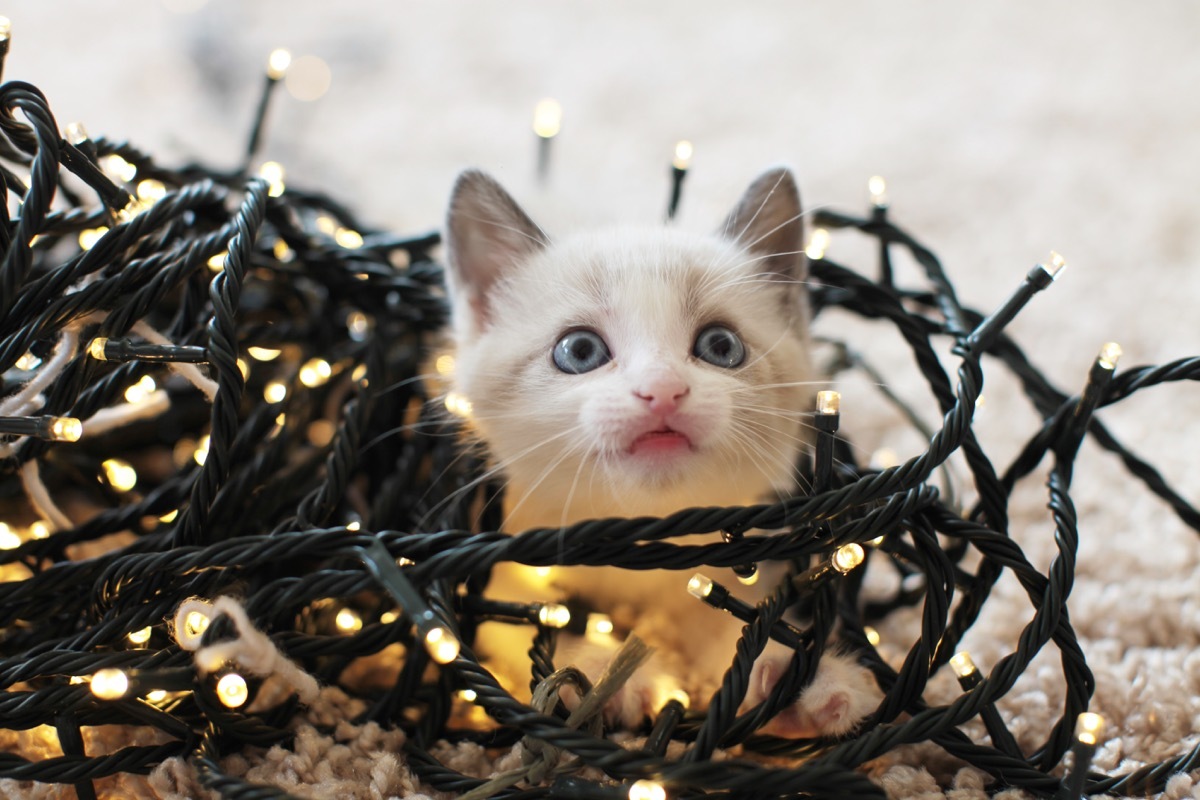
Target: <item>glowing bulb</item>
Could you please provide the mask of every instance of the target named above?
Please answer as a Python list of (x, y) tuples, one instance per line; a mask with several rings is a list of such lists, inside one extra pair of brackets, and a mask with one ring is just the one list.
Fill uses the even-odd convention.
[(338, 227), (336, 221), (330, 216), (326, 214), (321, 214), (316, 217), (315, 222), (315, 226), (321, 233), (332, 236)]
[(310, 388), (315, 388), (325, 384), (332, 375), (332, 366), (326, 361), (319, 358), (313, 358), (302, 365), (299, 371), (299, 379), (301, 383)]
[(535, 107), (533, 125), (533, 130), (537, 136), (548, 139), (557, 135), (561, 129), (562, 111), (561, 105), (555, 100), (551, 98), (544, 98)]
[(868, 179), (868, 189), (872, 204), (877, 207), (884, 207), (887, 205), (886, 182), (882, 176), (875, 175)]
[(23, 371), (30, 371), (41, 365), (41, 360), (35, 356), (29, 351), (19, 358), (15, 364), (16, 368)]
[(236, 365), (244, 381), (248, 380), (250, 372), (250, 366), (248, 361), (242, 358), (236, 358)]
[(817, 393), (817, 410), (819, 414), (826, 415), (838, 414), (840, 409), (840, 393), (835, 391), (821, 391)]
[(247, 701), (249, 693), (248, 686), (244, 678), (236, 673), (227, 673), (218, 680), (216, 690), (220, 702), (228, 708), (237, 708), (243, 705)]
[(347, 249), (357, 249), (362, 247), (364, 243), (363, 235), (353, 229), (341, 227), (336, 230), (334, 234), (334, 241), (341, 247)]
[(0, 17), (0, 41), (8, 40), (11, 36), (11, 30), (12, 28), (10, 19), (6, 17)]
[(831, 241), (831, 237), (827, 229), (823, 228), (815, 228), (812, 232), (808, 243), (805, 249), (805, 253), (808, 258), (816, 260), (823, 259), (826, 251)]
[(57, 441), (75, 442), (81, 438), (83, 430), (82, 422), (78, 418), (68, 417), (53, 417), (50, 423), (49, 432), (52, 440)]
[(687, 140), (682, 140), (676, 143), (672, 164), (676, 169), (683, 170), (688, 169), (694, 150), (692, 143)]
[(137, 195), (140, 201), (150, 204), (156, 203), (166, 196), (167, 192), (166, 186), (163, 182), (156, 179), (144, 179), (137, 184)]
[(450, 413), (463, 418), (470, 418), (473, 410), (473, 406), (470, 400), (463, 396), (455, 392), (449, 392), (446, 396), (444, 402), (446, 408)]
[(152, 628), (148, 626), (142, 629), (134, 631), (128, 634), (128, 639), (132, 644), (141, 645), (147, 643), (151, 637), (152, 633)]
[(167, 698), (167, 692), (161, 689), (149, 691), (146, 696), (146, 700), (153, 703), (160, 703)]
[(271, 161), (267, 161), (262, 164), (259, 170), (259, 174), (268, 184), (268, 195), (272, 197), (279, 197), (284, 193), (285, 187), (284, 179), (285, 175), (285, 171), (283, 167), (279, 162)]
[(380, 622), (383, 624), (392, 624), (400, 617), (396, 611), (387, 611), (380, 615)]
[(159, 517), (160, 522), (167, 523), (171, 523), (178, 517), (179, 511), (178, 509), (174, 509)]
[(949, 662), (952, 669), (956, 676), (960, 678), (964, 678), (976, 673), (977, 669), (969, 653), (964, 650), (952, 656)]
[(72, 145), (79, 145), (91, 139), (85, 127), (81, 122), (71, 122), (66, 125), (64, 129), (64, 136)]
[(137, 404), (145, 401), (157, 388), (157, 384), (151, 376), (147, 375), (141, 378), (138, 382), (130, 386), (125, 390), (124, 397), (127, 402), (133, 404)]
[(283, 401), (287, 395), (287, 388), (285, 384), (277, 381), (273, 381), (266, 384), (263, 391), (264, 399), (270, 403), (278, 403)]
[(673, 700), (679, 702), (685, 710), (690, 707), (690, 697), (684, 690), (676, 689), (669, 692), (660, 707)]
[(93, 675), (90, 683), (92, 693), (97, 697), (104, 700), (116, 700), (124, 697), (129, 688), (129, 679), (124, 671), (114, 668), (106, 668), (98, 671)]
[(367, 368), (366, 364), (360, 364), (351, 372), (351, 377), (353, 381), (360, 383), (365, 387), (370, 382), (366, 381)]
[(538, 611), (538, 619), (541, 624), (548, 627), (560, 629), (566, 627), (569, 623), (571, 619), (571, 614), (569, 609), (564, 605), (553, 603), (548, 603), (541, 606)]
[(292, 61), (285, 77), (287, 90), (294, 98), (303, 102), (315, 101), (324, 95), (330, 87), (332, 79), (332, 73), (327, 63), (319, 57), (312, 55), (304, 55)]
[(614, 631), (614, 625), (611, 619), (608, 615), (597, 613), (591, 613), (587, 618), (585, 635), (591, 639), (602, 639), (611, 636)]
[(0, 522), (0, 550), (11, 550), (20, 546), (22, 542), (19, 536), (6, 523)]
[(319, 419), (312, 422), (308, 425), (306, 431), (309, 443), (317, 447), (324, 447), (331, 443), (336, 433), (336, 427), (332, 421), (324, 419)]
[(403, 556), (396, 559), (397, 566), (402, 567), (414, 565), (416, 562), (409, 558)]
[(1055, 251), (1050, 251), (1049, 265), (1043, 265), (1043, 268), (1050, 274), (1052, 278), (1057, 279), (1059, 273), (1066, 268), (1067, 264), (1063, 256)]
[(839, 573), (846, 574), (861, 564), (865, 556), (863, 549), (858, 543), (851, 543), (842, 546), (835, 550), (832, 559), (832, 565)]
[(631, 784), (628, 793), (629, 800), (666, 800), (667, 796), (666, 791), (662, 784), (656, 781), (642, 779)]
[(441, 375), (449, 375), (454, 372), (455, 364), (455, 359), (453, 355), (447, 354), (443, 354), (436, 359), (435, 366), (436, 371)]
[(864, 633), (869, 644), (876, 647), (881, 643), (881, 636), (877, 630), (869, 626), (864, 626)]
[(351, 633), (359, 631), (363, 626), (363, 622), (361, 617), (355, 610), (348, 608), (343, 608), (337, 612), (335, 619), (335, 623), (338, 629), (345, 633)]
[(1115, 369), (1119, 360), (1123, 353), (1121, 346), (1115, 342), (1108, 342), (1103, 345), (1098, 356), (1098, 361), (1101, 367), (1110, 371)]
[(136, 471), (128, 462), (114, 458), (103, 461), (101, 467), (107, 480), (114, 489), (121, 492), (130, 491), (136, 485), (138, 478)]
[(1106, 724), (1105, 720), (1101, 715), (1091, 712), (1086, 712), (1078, 715), (1075, 730), (1076, 739), (1082, 744), (1095, 746), (1103, 732)]
[(136, 177), (137, 171), (137, 167), (118, 154), (112, 154), (101, 159), (101, 166), (104, 172), (116, 180), (123, 183), (129, 183)]
[(31, 524), (29, 528), (30, 536), (34, 539), (43, 539), (48, 538), (51, 532), (50, 526), (46, 521), (38, 520)]
[(699, 599), (703, 599), (709, 596), (713, 590), (714, 582), (706, 576), (697, 572), (688, 580), (687, 589), (690, 594)]
[(206, 434), (198, 439), (196, 447), (193, 453), (193, 458), (198, 465), (203, 465), (205, 462), (209, 453), (211, 439), (210, 435)]
[(283, 350), (256, 346), (251, 346), (247, 348), (248, 355), (255, 360), (262, 362), (269, 362), (278, 358), (281, 354)]
[(361, 529), (361, 522), (357, 520), (353, 520), (349, 522), (345, 526), (347, 530), (356, 532)]
[(430, 629), (425, 636), (426, 647), (434, 661), (440, 664), (447, 664), (453, 661), (458, 655), (460, 648), (459, 643), (447, 629), (441, 626), (437, 626)]
[(268, 59), (267, 72), (268, 77), (272, 80), (278, 80), (283, 77), (291, 63), (292, 59), (290, 52), (286, 49), (282, 48), (277, 48), (271, 52)]
[(185, 615), (184, 622), (184, 630), (185, 636), (191, 639), (198, 639), (202, 637), (207, 628), (210, 623), (210, 618), (205, 614), (197, 610), (192, 610)]
[(224, 251), (210, 257), (207, 261), (207, 265), (210, 270), (214, 272), (219, 272), (224, 269), (226, 260), (228, 253)]
[(91, 249), (109, 230), (106, 226), (101, 226), (80, 231), (78, 238), (78, 242), (82, 250), (86, 251)]
[(360, 311), (354, 311), (347, 316), (346, 323), (347, 329), (351, 339), (358, 342), (365, 341), (369, 333), (371, 321), (369, 317), (364, 313)]
[(457, 696), (462, 700), (466, 702), (474, 702), (477, 698), (477, 691), (470, 689), (464, 689), (457, 692)]
[(758, 581), (760, 576), (760, 571), (755, 567), (753, 572), (746, 575), (735, 573), (735, 576), (740, 583), (747, 586), (755, 585)]

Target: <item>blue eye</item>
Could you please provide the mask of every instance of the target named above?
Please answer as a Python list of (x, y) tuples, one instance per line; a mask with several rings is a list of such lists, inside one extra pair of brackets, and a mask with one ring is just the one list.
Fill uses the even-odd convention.
[(553, 362), (558, 369), (569, 374), (579, 374), (591, 371), (608, 362), (612, 358), (607, 346), (599, 334), (589, 330), (575, 330), (565, 335), (558, 341), (553, 350)]
[(734, 332), (720, 325), (713, 325), (701, 331), (697, 337), (693, 349), (693, 355), (700, 359), (716, 366), (728, 369), (739, 366), (745, 359), (745, 346)]

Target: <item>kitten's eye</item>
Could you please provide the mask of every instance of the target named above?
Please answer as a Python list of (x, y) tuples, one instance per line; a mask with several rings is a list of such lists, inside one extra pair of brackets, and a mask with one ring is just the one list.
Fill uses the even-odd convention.
[(714, 325), (703, 330), (696, 339), (693, 350), (693, 355), (713, 365), (724, 368), (733, 368), (739, 366), (745, 358), (745, 347), (739, 337), (732, 331), (720, 325)]
[(579, 374), (591, 371), (608, 362), (611, 358), (606, 344), (599, 334), (589, 330), (576, 330), (565, 335), (558, 341), (553, 350), (553, 361), (557, 368), (568, 374)]

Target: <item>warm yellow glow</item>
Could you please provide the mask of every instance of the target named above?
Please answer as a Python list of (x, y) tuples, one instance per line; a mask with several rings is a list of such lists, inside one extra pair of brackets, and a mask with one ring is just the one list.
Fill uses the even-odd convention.
[(167, 699), (167, 691), (160, 689), (153, 690), (146, 694), (146, 700), (153, 703), (160, 703)]
[(414, 565), (416, 562), (409, 558), (401, 556), (402, 557), (397, 558), (396, 561), (397, 566), (402, 567)]
[(868, 541), (867, 545), (873, 548), (877, 548), (881, 546), (885, 541), (886, 535), (881, 535)]
[(301, 366), (298, 377), (301, 383), (310, 388), (315, 388), (325, 384), (332, 375), (332, 367), (328, 362), (320, 358), (313, 358)]
[(364, 313), (360, 311), (354, 311), (347, 315), (346, 324), (351, 338), (356, 341), (364, 341), (369, 333), (371, 321), (369, 317)]
[(247, 352), (250, 357), (261, 362), (269, 362), (278, 358), (281, 354), (282, 350), (273, 348), (269, 348), (257, 346), (251, 346), (247, 348)]
[(674, 153), (672, 164), (676, 169), (683, 170), (688, 169), (694, 150), (692, 143), (687, 140), (682, 140), (676, 143)]
[(714, 586), (714, 582), (706, 576), (697, 572), (689, 580), (687, 586), (688, 592), (697, 598), (702, 599), (708, 597), (711, 593)]
[(240, 358), (236, 358), (236, 365), (242, 377), (243, 381), (249, 380), (250, 368), (250, 364), (246, 359)]
[(446, 409), (451, 413), (462, 418), (470, 418), (473, 411), (473, 406), (470, 400), (462, 395), (455, 392), (449, 392), (446, 396), (444, 402)]
[(224, 251), (211, 256), (207, 261), (207, 265), (210, 270), (214, 272), (219, 272), (224, 269), (226, 260), (228, 253)]
[(292, 59), (290, 52), (286, 49), (282, 48), (277, 48), (270, 53), (267, 68), (267, 76), (273, 80), (278, 80), (283, 77), (291, 63)]
[(315, 220), (315, 225), (319, 232), (332, 236), (338, 227), (336, 220), (332, 217), (326, 214), (319, 214)]
[(136, 176), (138, 168), (118, 154), (112, 154), (100, 159), (101, 168), (108, 176), (121, 183), (130, 183)]
[(323, 96), (331, 86), (332, 74), (328, 64), (322, 59), (313, 55), (304, 55), (292, 61), (285, 77), (285, 84), (288, 91), (294, 98), (303, 102), (312, 102)]
[(1098, 743), (1106, 724), (1105, 719), (1099, 714), (1091, 712), (1086, 712), (1078, 715), (1075, 730), (1076, 739), (1082, 744), (1094, 746)]
[(759, 580), (761, 572), (756, 567), (753, 572), (748, 575), (743, 575), (735, 572), (735, 576), (740, 583), (747, 586), (755, 585)]
[(279, 162), (273, 161), (266, 161), (261, 166), (259, 172), (260, 176), (268, 182), (268, 195), (272, 197), (279, 197), (285, 192), (285, 171), (283, 167)]
[(264, 399), (270, 403), (278, 403), (283, 401), (287, 395), (287, 388), (285, 384), (277, 381), (273, 381), (266, 384), (263, 391)]
[(1115, 342), (1108, 342), (1103, 345), (1098, 356), (1098, 363), (1105, 369), (1110, 370), (1115, 370), (1118, 362), (1123, 353), (1121, 346)]
[(351, 373), (351, 379), (356, 382), (360, 383), (365, 387), (369, 383), (365, 380), (367, 372), (367, 368), (366, 364), (358, 364)]
[(546, 566), (534, 567), (534, 574), (539, 578), (545, 579), (550, 577), (553, 572), (553, 567)]
[(952, 656), (949, 663), (956, 676), (960, 678), (964, 678), (976, 673), (977, 669), (970, 654), (964, 650)]
[(332, 421), (324, 419), (320, 419), (312, 421), (307, 427), (306, 432), (309, 443), (317, 447), (324, 447), (331, 443), (336, 433), (336, 427)]
[(193, 453), (193, 458), (198, 465), (203, 465), (205, 462), (209, 453), (211, 439), (210, 435), (205, 434), (198, 439), (196, 447)]
[(817, 392), (817, 410), (819, 414), (826, 415), (838, 414), (840, 409), (840, 392), (827, 390)]
[(141, 645), (147, 643), (151, 637), (152, 633), (152, 628), (148, 626), (142, 629), (134, 631), (128, 634), (128, 639), (132, 644)]
[(334, 234), (334, 240), (340, 247), (348, 249), (357, 249), (362, 247), (364, 242), (363, 236), (358, 232), (349, 228), (339, 227)]
[(126, 388), (124, 395), (126, 402), (133, 404), (144, 402), (158, 387), (154, 379), (150, 375), (145, 375), (136, 383)]
[(178, 517), (179, 511), (178, 509), (174, 509), (159, 517), (160, 522), (167, 523), (171, 523)]
[(656, 781), (643, 779), (631, 783), (628, 793), (629, 800), (666, 800), (667, 796), (666, 791), (662, 784)]
[(571, 619), (571, 614), (569, 609), (564, 605), (553, 603), (548, 603), (541, 606), (538, 611), (538, 621), (543, 625), (548, 627), (560, 629), (566, 627), (569, 623)]
[(20, 538), (11, 528), (7, 523), (0, 522), (0, 550), (11, 550), (20, 546), (22, 542)]
[(425, 637), (426, 648), (435, 662), (442, 664), (447, 664), (453, 661), (458, 655), (460, 647), (459, 643), (451, 633), (444, 627), (438, 626), (429, 630)]
[(827, 249), (831, 241), (831, 237), (828, 231), (824, 228), (815, 228), (812, 232), (808, 243), (805, 249), (805, 253), (808, 258), (816, 260), (823, 259)]
[(661, 705), (665, 705), (665, 703), (673, 700), (678, 702), (687, 710), (690, 706), (690, 695), (686, 692), (680, 689), (676, 689), (669, 692)]
[(129, 678), (121, 669), (108, 668), (97, 671), (92, 677), (90, 684), (91, 691), (97, 697), (104, 700), (116, 700), (124, 697), (129, 688)]
[(380, 622), (383, 624), (390, 624), (395, 622), (400, 617), (397, 611), (387, 611), (380, 615)]
[(44, 539), (49, 537), (51, 530), (49, 523), (39, 519), (30, 525), (29, 532), (32, 539)]
[(1067, 264), (1065, 259), (1062, 255), (1055, 251), (1050, 251), (1049, 265), (1043, 265), (1052, 277), (1056, 278), (1061, 271), (1066, 268)]
[(864, 559), (865, 555), (863, 548), (858, 543), (849, 543), (838, 548), (834, 553), (832, 559), (832, 565), (839, 573), (846, 574), (861, 564)]
[(64, 136), (70, 144), (79, 145), (89, 140), (90, 137), (83, 123), (77, 122), (71, 122), (66, 125), (64, 129)]
[(876, 175), (868, 179), (868, 189), (872, 204), (876, 206), (884, 206), (887, 204), (886, 181), (882, 176)]
[(49, 432), (52, 440), (57, 441), (76, 442), (81, 438), (83, 430), (82, 422), (78, 418), (68, 417), (53, 417), (50, 423)]
[(864, 626), (864, 634), (869, 644), (876, 647), (881, 643), (881, 637), (878, 631), (872, 627), (868, 626)]
[(218, 680), (216, 689), (218, 697), (222, 704), (229, 708), (236, 708), (242, 706), (247, 701), (249, 693), (248, 686), (244, 678), (236, 673), (227, 673)]
[(476, 691), (471, 689), (462, 689), (456, 693), (460, 699), (466, 702), (475, 702), (477, 695)]
[(86, 251), (91, 249), (109, 230), (107, 226), (101, 226), (80, 231), (78, 238), (78, 242), (82, 250)]
[(606, 638), (612, 636), (614, 629), (614, 625), (611, 619), (608, 615), (600, 613), (590, 613), (587, 618), (585, 635), (589, 638), (594, 640)]
[(344, 633), (352, 633), (361, 630), (363, 626), (363, 621), (360, 615), (352, 609), (348, 608), (343, 608), (337, 612), (335, 620), (336, 625), (339, 630)]
[(137, 195), (139, 199), (145, 203), (152, 204), (161, 200), (167, 193), (167, 189), (164, 183), (156, 179), (144, 179), (137, 184)]
[(12, 28), (10, 19), (6, 17), (0, 16), (0, 41), (9, 39), (11, 36), (11, 32)]
[(88, 352), (91, 357), (97, 360), (107, 360), (105, 353), (105, 349), (109, 340), (105, 336), (92, 339), (88, 346)]
[(453, 355), (447, 354), (443, 354), (438, 357), (435, 362), (435, 368), (438, 373), (443, 376), (453, 374), (455, 366), (455, 359)]
[(557, 135), (561, 129), (562, 111), (561, 105), (555, 100), (551, 98), (543, 98), (535, 107), (533, 123), (533, 129), (536, 135), (542, 138), (551, 138)]
[(210, 623), (210, 618), (205, 614), (197, 610), (192, 610), (185, 615), (184, 622), (184, 633), (187, 638), (192, 639), (197, 639), (202, 636)]
[(16, 368), (23, 371), (30, 371), (41, 365), (41, 360), (35, 356), (30, 352), (27, 352), (19, 358), (15, 364)]
[(137, 482), (138, 478), (136, 471), (129, 463), (123, 460), (112, 458), (102, 462), (101, 467), (107, 480), (114, 489), (121, 492), (125, 492), (133, 489)]
[(357, 520), (349, 521), (345, 526), (347, 530), (355, 532), (359, 531), (361, 528), (361, 522)]

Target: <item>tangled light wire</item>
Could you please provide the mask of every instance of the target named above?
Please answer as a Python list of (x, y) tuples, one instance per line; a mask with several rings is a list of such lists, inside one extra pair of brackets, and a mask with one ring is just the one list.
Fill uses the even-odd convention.
[[(16, 208), (0, 224), (0, 432), (0, 511), (6, 520), (0, 560), (0, 724), (12, 730), (54, 727), (64, 755), (40, 760), (0, 753), (0, 777), (73, 785), (81, 798), (96, 796), (92, 781), (119, 772), (145, 773), (170, 756), (188, 757), (205, 785), (230, 799), (289, 796), (223, 772), (220, 756), (291, 739), (290, 722), (321, 684), (340, 684), (346, 665), (400, 644), (397, 680), (380, 691), (345, 685), (368, 703), (360, 719), (406, 729), (408, 765), (432, 788), (449, 792), (490, 791), (429, 754), (440, 738), (503, 747), (524, 739), (604, 772), (605, 782), (561, 774), (545, 785), (499, 789), (508, 797), (779, 796), (883, 796), (857, 767), (903, 744), (930, 741), (1006, 785), (1040, 794), (1160, 792), (1169, 776), (1200, 764), (1200, 748), (1122, 776), (1088, 774), (1100, 723), (1086, 712), (1094, 681), (1066, 616), (1079, 538), (1069, 485), (1081, 439), (1089, 434), (1195, 529), (1200, 514), (1092, 416), (1096, 409), (1158, 384), (1200, 377), (1200, 358), (1116, 372), (1117, 349), (1105, 347), (1079, 396), (1064, 394), (1036, 369), (1002, 329), (1062, 266), (1053, 260), (1031, 269), (1007, 303), (988, 316), (963, 306), (934, 254), (889, 221), (882, 202), (865, 217), (821, 211), (816, 224), (875, 237), (881, 256), (876, 280), (810, 251), (815, 313), (834, 307), (889, 324), (911, 349), (941, 420), (925, 451), (895, 467), (861, 466), (838, 429), (836, 398), (825, 396), (811, 472), (815, 493), (752, 507), (687, 509), (663, 519), (609, 519), (513, 535), (497, 532), (495, 485), (477, 481), (485, 465), (458, 445), (459, 421), (419, 376), (446, 315), (434, 233), (408, 237), (372, 230), (331, 197), (283, 186), (281, 174), (165, 167), (133, 146), (72, 130), (64, 139), (45, 99), (33, 85), (0, 85), (0, 174)], [(669, 701), (634, 749), (516, 700), (472, 653), (473, 632), (486, 619), (536, 627), (529, 677), (535, 684), (551, 679), (559, 631), (581, 624), (580, 611), (542, 602), (499, 603), (487, 597), (487, 571), (502, 560), (542, 567), (577, 565), (685, 570), (698, 597), (747, 623), (721, 688), (699, 713)], [(786, 741), (754, 732), (811, 677), (834, 623), (886, 692), (880, 707), (855, 734), (840, 741)], [(1041, 420), (1012, 464), (995, 464), (972, 433), (985, 352), (1016, 374)], [(1065, 693), (1060, 717), (1039, 747), (1022, 752), (994, 706), (1049, 642), (1059, 648)], [(957, 647), (1006, 570), (1025, 588), (1033, 612), (1014, 649), (984, 676)], [(1047, 462), (1057, 556), (1043, 573), (1008, 535), (1008, 499), (1016, 482)], [(769, 559), (790, 560), (814, 577), (802, 597), (776, 595), (757, 608), (741, 605), (702, 573), (710, 566), (739, 568)], [(796, 667), (763, 705), (738, 716), (752, 662), (770, 637), (794, 649)], [(868, 626), (912, 605), (920, 608), (921, 633), (898, 669), (879, 655)], [(168, 741), (87, 755), (80, 727), (149, 725)], [(978, 505), (962, 514), (928, 480), (957, 451), (964, 457)], [(862, 560), (884, 562), (908, 580), (886, 601), (861, 602)], [(964, 692), (949, 706), (928, 706), (922, 696), (931, 675), (950, 666)], [(896, 286), (890, 255), (905, 249), (926, 272), (923, 287)], [(712, 755), (737, 744), (748, 754), (806, 757), (789, 768)], [(283, 675), (297, 691), (255, 702), (265, 682)], [(953, 342), (958, 372), (947, 375), (934, 343)], [(981, 717), (991, 742), (969, 739), (961, 725)], [(809, 627), (781, 622), (786, 606), (799, 602)], [(725, 531), (720, 544), (691, 545), (689, 536)], [(486, 710), (486, 723), (463, 724), (467, 704)], [(1070, 748), (1076, 764), (1063, 780), (1053, 772)], [(670, 741), (686, 745), (682, 757), (665, 756)]]

